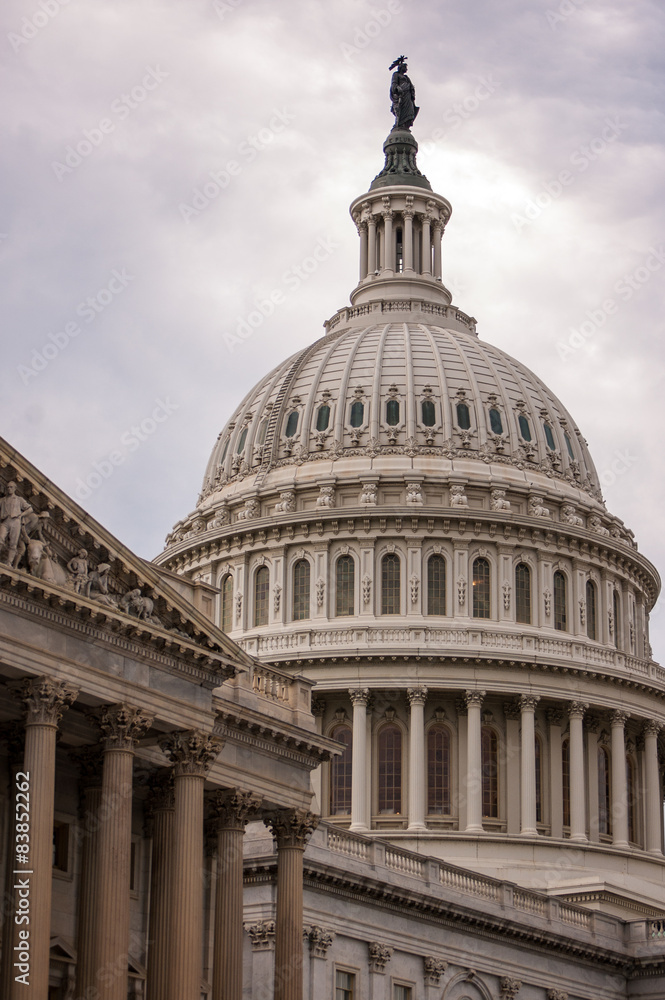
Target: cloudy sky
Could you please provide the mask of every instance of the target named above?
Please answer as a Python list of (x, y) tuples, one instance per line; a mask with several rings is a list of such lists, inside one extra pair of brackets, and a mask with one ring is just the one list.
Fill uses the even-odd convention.
[[(641, 550), (663, 570), (663, 434), (665, 275), (665, 148), (663, 64), (665, 12), (657, 0), (388, 0), (94, 0), (4, 0), (0, 27), (3, 137), (0, 149), (0, 276), (2, 291), (1, 433), (141, 556), (156, 556), (171, 525), (193, 508), (213, 442), (235, 405), (262, 373), (322, 334), (322, 322), (345, 304), (357, 278), (357, 238), (347, 207), (382, 167), (381, 143), (393, 124), (387, 94), (391, 60), (405, 52), (421, 111), (414, 132), (421, 146), (418, 165), (454, 207), (444, 242), (444, 279), (460, 308), (478, 318), (479, 335), (535, 369), (570, 409), (590, 443), (610, 510), (634, 529)], [(233, 343), (245, 318), (273, 295), (279, 302), (245, 341)], [(321, 240), (330, 253), (296, 290), (291, 277)], [(654, 655), (665, 660), (665, 616), (656, 610), (653, 623)]]

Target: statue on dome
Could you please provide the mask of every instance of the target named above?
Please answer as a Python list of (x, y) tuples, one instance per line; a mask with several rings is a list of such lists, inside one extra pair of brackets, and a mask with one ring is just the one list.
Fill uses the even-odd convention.
[(392, 131), (399, 130), (410, 130), (419, 111), (419, 107), (415, 106), (415, 89), (407, 74), (406, 56), (400, 56), (390, 65), (389, 70), (395, 69), (390, 86), (391, 110), (395, 118), (395, 124)]

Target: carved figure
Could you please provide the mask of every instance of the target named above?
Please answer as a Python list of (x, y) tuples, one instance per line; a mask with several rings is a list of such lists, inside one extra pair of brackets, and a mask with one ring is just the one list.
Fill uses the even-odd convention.
[(395, 69), (391, 81), (390, 89), (391, 107), (392, 113), (395, 117), (395, 124), (392, 130), (410, 130), (420, 109), (415, 105), (415, 89), (407, 73), (408, 68), (405, 56), (400, 56), (390, 65), (389, 70)]
[(86, 595), (92, 599), (104, 604), (111, 606), (115, 606), (116, 602), (109, 592), (109, 582), (110, 564), (100, 563), (97, 568), (89, 573)]
[(133, 615), (142, 620), (147, 620), (151, 619), (154, 606), (153, 600), (147, 597), (142, 596), (140, 588), (136, 588), (126, 593), (120, 601), (120, 608), (128, 614)]
[(416, 482), (417, 483), (406, 483), (406, 504), (415, 504), (422, 505), (424, 501), (421, 484)]
[(246, 500), (244, 509), (240, 510), (237, 515), (237, 520), (249, 520), (257, 516), (259, 512), (259, 504), (257, 499), (253, 498), (250, 498)]
[(13, 480), (7, 484), (5, 496), (0, 501), (0, 551), (7, 544), (7, 564), (11, 566), (15, 565), (17, 558), (17, 549), (20, 537), (23, 517), (31, 513), (32, 509), (31, 505), (16, 493), (17, 485)]
[(600, 517), (593, 515), (589, 520), (589, 527), (591, 531), (601, 536), (609, 536), (610, 534), (609, 530), (602, 524)]
[(511, 502), (505, 499), (506, 491), (501, 489), (494, 489), (491, 493), (490, 505), (492, 511), (511, 510)]
[(562, 506), (562, 521), (563, 521), (574, 526), (583, 526), (583, 519), (576, 514), (576, 510), (574, 506), (570, 504)]
[(316, 501), (316, 508), (335, 508), (335, 488), (332, 486), (321, 486), (319, 495)]
[(372, 483), (367, 483), (362, 485), (362, 491), (360, 497), (360, 504), (369, 505), (377, 505), (378, 488), (376, 484)]
[(88, 568), (87, 549), (80, 548), (76, 556), (69, 560), (67, 564), (67, 569), (71, 576), (70, 582), (76, 593), (85, 594), (86, 592), (88, 577)]
[(543, 505), (543, 497), (534, 495), (529, 498), (529, 508), (528, 512), (530, 516), (537, 517), (549, 517), (550, 513), (549, 509)]
[(275, 504), (275, 512), (278, 513), (282, 512), (287, 513), (295, 512), (296, 506), (296, 495), (294, 491), (289, 490), (280, 492), (280, 501)]
[(462, 485), (453, 485), (450, 489), (450, 507), (460, 507), (469, 508), (468, 500), (465, 494), (465, 487)]

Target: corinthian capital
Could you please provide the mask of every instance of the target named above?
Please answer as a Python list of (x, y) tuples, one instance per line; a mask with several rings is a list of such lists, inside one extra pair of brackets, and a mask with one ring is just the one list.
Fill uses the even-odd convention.
[(367, 706), (370, 696), (370, 690), (367, 688), (349, 689), (349, 695), (354, 706), (357, 704)]
[(261, 797), (251, 792), (245, 792), (237, 788), (217, 790), (211, 797), (212, 812), (217, 828), (234, 829), (243, 830), (251, 814), (256, 812), (261, 803)]
[(614, 728), (614, 726), (623, 727), (625, 723), (630, 716), (629, 713), (622, 710), (614, 710), (611, 715), (611, 724)]
[(465, 701), (467, 709), (473, 706), (481, 707), (485, 696), (485, 691), (479, 691), (467, 691), (465, 694)]
[(574, 701), (569, 704), (569, 714), (570, 718), (583, 718), (585, 713), (588, 709), (588, 704), (578, 701)]
[(540, 699), (539, 696), (523, 695), (519, 699), (519, 705), (522, 712), (527, 711), (535, 711), (537, 705)]
[(46, 675), (34, 678), (26, 678), (16, 682), (11, 682), (8, 686), (14, 697), (22, 702), (25, 715), (25, 725), (45, 725), (56, 727), (63, 714), (75, 700), (79, 690), (64, 682), (56, 681)]
[(187, 730), (174, 732), (162, 737), (159, 742), (162, 749), (174, 765), (174, 773), (175, 777), (188, 776), (205, 777), (223, 745), (224, 741), (198, 730)]
[(655, 720), (650, 720), (644, 723), (643, 730), (643, 736), (658, 736), (658, 735), (663, 727), (661, 723)]
[(427, 687), (418, 687), (416, 688), (407, 688), (407, 695), (410, 706), (411, 705), (417, 704), (424, 705), (427, 698), (428, 691)]
[(521, 988), (522, 984), (519, 980), (509, 977), (505, 977), (500, 980), (501, 994), (501, 1000), (514, 1000)]
[(318, 825), (319, 818), (309, 811), (293, 809), (278, 810), (265, 818), (264, 823), (270, 828), (278, 848), (296, 848), (304, 850), (309, 838)]
[(120, 703), (103, 707), (99, 712), (89, 713), (90, 717), (96, 722), (102, 734), (101, 742), (105, 750), (122, 750), (133, 751), (137, 741), (142, 737), (149, 728), (153, 720), (153, 715), (147, 713), (141, 709), (124, 703)]

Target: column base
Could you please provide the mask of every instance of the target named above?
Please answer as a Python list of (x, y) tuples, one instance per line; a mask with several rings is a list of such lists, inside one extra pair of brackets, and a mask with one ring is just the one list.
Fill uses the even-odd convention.
[(652, 856), (661, 857), (663, 857), (663, 853), (661, 849), (657, 848), (652, 848), (647, 850), (647, 853)]
[(427, 831), (427, 826), (421, 822), (410, 824), (407, 828), (407, 832), (420, 832)]
[(538, 837), (539, 833), (536, 828), (529, 829), (531, 828), (526, 828), (521, 830), (519, 836), (524, 837)]
[(369, 828), (367, 825), (359, 823), (353, 823), (348, 828), (349, 832), (365, 833), (369, 832)]
[(581, 843), (589, 843), (588, 839), (585, 835), (581, 834), (577, 834), (569, 837), (568, 839), (570, 842)]
[(483, 833), (484, 829), (482, 825), (474, 824), (469, 824), (465, 829), (464, 833)]
[(626, 841), (617, 841), (612, 843), (612, 848), (626, 849), (630, 848), (630, 844)]

